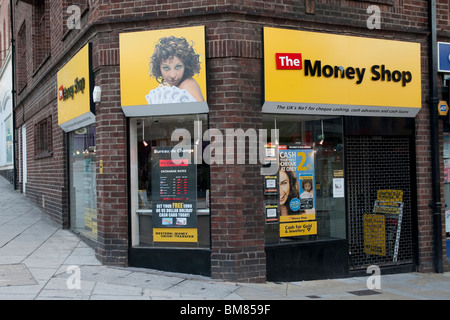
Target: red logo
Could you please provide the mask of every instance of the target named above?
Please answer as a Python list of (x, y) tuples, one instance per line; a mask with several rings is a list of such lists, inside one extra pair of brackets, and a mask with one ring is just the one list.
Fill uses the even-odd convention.
[(63, 94), (64, 88), (62, 84), (61, 87), (59, 89), (59, 100), (63, 100), (63, 96), (64, 96)]
[(300, 70), (303, 68), (302, 61), (302, 54), (300, 53), (276, 53), (276, 67), (277, 69), (286, 70)]
[(178, 160), (160, 160), (160, 167), (187, 167), (189, 164), (189, 160), (187, 159), (180, 159)]

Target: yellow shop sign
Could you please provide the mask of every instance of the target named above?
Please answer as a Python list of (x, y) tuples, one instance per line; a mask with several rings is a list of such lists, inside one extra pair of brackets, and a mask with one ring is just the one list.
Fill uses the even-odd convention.
[(58, 106), (58, 124), (64, 131), (69, 132), (91, 124), (95, 123), (95, 116), (93, 112), (93, 104), (91, 96), (91, 82), (92, 78), (91, 69), (91, 59), (90, 44), (86, 44), (57, 74)]
[(264, 66), (265, 100), (263, 111), (267, 113), (342, 115), (408, 117), (415, 117), (421, 107), (421, 77), (420, 44), (416, 43), (338, 35), (272, 28), (264, 28)]

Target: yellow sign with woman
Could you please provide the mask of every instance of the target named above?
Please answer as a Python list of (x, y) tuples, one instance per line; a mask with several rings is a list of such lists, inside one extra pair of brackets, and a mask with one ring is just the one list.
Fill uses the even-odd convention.
[(156, 108), (165, 113), (170, 107), (195, 103), (206, 105), (207, 94), (206, 81), (205, 48), (205, 31), (204, 26), (156, 30), (120, 34), (120, 68), (121, 102), (122, 107), (148, 107), (144, 110), (152, 110)]

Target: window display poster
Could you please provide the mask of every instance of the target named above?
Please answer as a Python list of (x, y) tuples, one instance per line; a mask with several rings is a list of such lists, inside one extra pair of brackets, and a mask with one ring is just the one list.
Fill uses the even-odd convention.
[[(197, 189), (196, 174), (196, 165), (191, 163), (188, 159), (193, 151), (192, 147), (177, 148), (169, 147), (153, 147), (152, 154), (152, 219), (154, 231), (154, 241), (173, 242), (197, 242), (197, 235), (196, 198)], [(180, 158), (178, 154), (176, 160), (172, 160), (172, 153), (187, 154), (186, 159)], [(183, 229), (178, 231), (173, 229)]]
[[(279, 154), (279, 164), (280, 168), (279, 173), (280, 211), (280, 222), (289, 222), (294, 223), (315, 220), (315, 192), (314, 187), (315, 183), (314, 166), (314, 150), (309, 148), (288, 149), (285, 147), (280, 147)], [(317, 228), (295, 228), (289, 228), (285, 225), (280, 225), (280, 232), (280, 236), (291, 236), (311, 234), (316, 234)], [(290, 232), (281, 232), (283, 230), (290, 230)]]

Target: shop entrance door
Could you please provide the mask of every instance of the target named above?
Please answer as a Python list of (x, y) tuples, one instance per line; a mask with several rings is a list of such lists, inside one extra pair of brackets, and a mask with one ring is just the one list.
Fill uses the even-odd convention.
[[(350, 270), (366, 269), (369, 265), (386, 266), (399, 266), (412, 265), (414, 261), (414, 238), (413, 217), (414, 207), (412, 181), (414, 174), (412, 143), (410, 137), (362, 136), (347, 136), (345, 141), (348, 215), (348, 225), (350, 260)], [(374, 206), (376, 206), (377, 195), (380, 190), (391, 190), (400, 191), (402, 195), (402, 217), (399, 222), (399, 210), (395, 210), (390, 214), (385, 210), (378, 214), (374, 214)]]

